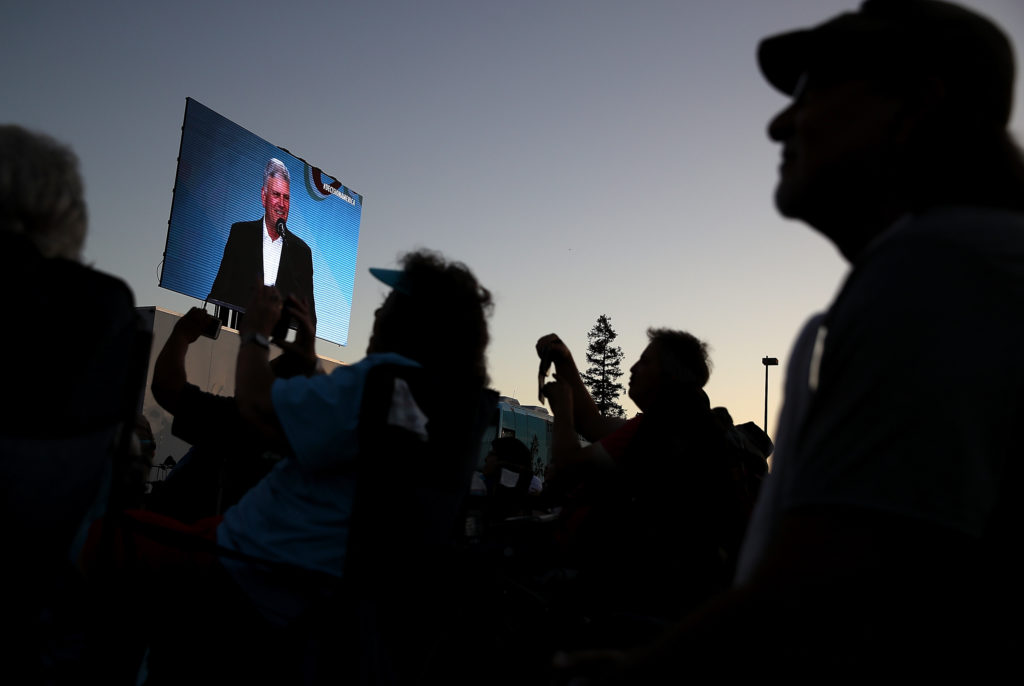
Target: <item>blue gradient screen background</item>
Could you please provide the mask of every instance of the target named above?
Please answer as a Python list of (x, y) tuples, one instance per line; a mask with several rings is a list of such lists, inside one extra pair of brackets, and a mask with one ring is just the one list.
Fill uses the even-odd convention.
[[(288, 229), (308, 245), (312, 253), (314, 294), (318, 337), (340, 345), (347, 345), (355, 274), (362, 203), (361, 195), (342, 185), (341, 190), (354, 202), (314, 189), (314, 167), (266, 141), (188, 97), (186, 107), (179, 158), (160, 283), (161, 287), (205, 301), (216, 276), (232, 223), (262, 219), (264, 212), (260, 197), (264, 169), (269, 159), (279, 158), (288, 168), (291, 179)], [(320, 171), (322, 183), (333, 184), (337, 180)]]

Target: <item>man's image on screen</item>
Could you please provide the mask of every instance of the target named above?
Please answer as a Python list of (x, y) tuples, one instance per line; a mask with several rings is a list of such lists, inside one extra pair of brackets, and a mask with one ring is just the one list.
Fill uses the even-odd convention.
[(271, 158), (264, 171), (261, 199), (265, 212), (263, 219), (232, 224), (219, 269), (208, 297), (208, 301), (241, 309), (249, 300), (256, 285), (276, 285), (284, 296), (292, 295), (300, 299), (305, 298), (315, 327), (316, 319), (313, 292), (313, 273), (311, 251), (305, 242), (291, 232), (287, 226), (290, 198), (290, 176), (287, 168), (280, 160)]

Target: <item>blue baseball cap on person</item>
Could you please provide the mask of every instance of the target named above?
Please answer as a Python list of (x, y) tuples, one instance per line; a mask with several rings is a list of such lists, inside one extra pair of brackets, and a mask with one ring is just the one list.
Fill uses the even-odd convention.
[(412, 296), (412, 285), (404, 271), (391, 269), (377, 268), (369, 268), (369, 272), (378, 280), (405, 295)]

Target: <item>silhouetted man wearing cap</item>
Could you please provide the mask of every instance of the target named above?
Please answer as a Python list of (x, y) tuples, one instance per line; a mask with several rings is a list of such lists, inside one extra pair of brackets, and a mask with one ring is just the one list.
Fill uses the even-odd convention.
[(1024, 164), (1007, 131), (1014, 81), (1013, 53), (1005, 35), (988, 20), (951, 4), (926, 0), (867, 0), (860, 9), (813, 28), (768, 38), (759, 45), (758, 62), (768, 82), (794, 99), (769, 125), (769, 136), (783, 147), (775, 201), (782, 215), (802, 220), (831, 239), (853, 267), (829, 312), (812, 318), (797, 340), (791, 359), (775, 457), (744, 544), (734, 590), (692, 615), (656, 648), (632, 654), (581, 659), (571, 667), (578, 673), (618, 673), (623, 683), (638, 683), (664, 669), (768, 672), (827, 683), (870, 676), (887, 680), (969, 670), (976, 677), (1008, 666), (1020, 644), (1019, 498), (1010, 490), (1020, 483), (1019, 431), (1024, 415)]

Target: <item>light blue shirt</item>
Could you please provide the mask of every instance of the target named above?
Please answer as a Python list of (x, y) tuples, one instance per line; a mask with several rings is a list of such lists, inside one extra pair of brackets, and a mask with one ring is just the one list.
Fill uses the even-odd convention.
[[(355, 486), (355, 458), (358, 454), (358, 425), (365, 380), (370, 370), (381, 364), (419, 366), (416, 362), (395, 353), (371, 354), (354, 365), (337, 367), (330, 375), (275, 380), (272, 390), (273, 406), (294, 455), (281, 461), (227, 513), (217, 532), (218, 544), (248, 555), (340, 577), (343, 571)], [(281, 597), (274, 598), (272, 575), (241, 561), (222, 558), (225, 567), (269, 618), (292, 614), (291, 604)], [(289, 590), (277, 588), (274, 592), (286, 597)]]

